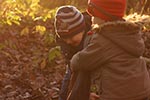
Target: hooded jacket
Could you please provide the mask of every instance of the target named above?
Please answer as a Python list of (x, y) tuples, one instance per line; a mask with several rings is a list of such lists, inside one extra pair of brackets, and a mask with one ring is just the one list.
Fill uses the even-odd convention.
[(86, 47), (81, 51), (74, 55), (71, 61), (71, 66), (74, 71), (90, 71), (92, 72), (91, 76), (91, 80), (95, 80), (96, 83), (98, 87), (98, 91), (101, 100), (138, 100), (146, 98), (150, 93), (150, 80), (149, 76), (144, 59), (141, 57), (143, 54), (145, 46), (144, 47), (144, 42), (141, 37), (142, 34), (141, 34), (139, 25), (133, 23), (122, 21), (116, 21), (112, 22), (108, 22), (100, 26), (99, 27)]

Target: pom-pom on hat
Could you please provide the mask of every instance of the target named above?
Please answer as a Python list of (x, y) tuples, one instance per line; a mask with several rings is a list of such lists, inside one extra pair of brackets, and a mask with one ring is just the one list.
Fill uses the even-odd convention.
[(56, 34), (58, 34), (60, 37), (65, 38), (73, 36), (81, 32), (85, 29), (85, 24), (83, 15), (81, 13), (76, 7), (72, 6), (63, 6), (59, 8), (58, 7), (57, 13), (56, 11), (54, 26), (55, 26), (55, 30)]
[(109, 21), (115, 20), (122, 19), (122, 18), (124, 15), (126, 7), (126, 0), (89, 0), (88, 3), (88, 7), (87, 12), (88, 10), (89, 14), (93, 15), (93, 16), (101, 18), (102, 20)]

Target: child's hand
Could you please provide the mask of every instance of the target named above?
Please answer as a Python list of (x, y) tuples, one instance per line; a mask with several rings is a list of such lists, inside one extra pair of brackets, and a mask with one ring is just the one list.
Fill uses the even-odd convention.
[(90, 100), (95, 100), (99, 99), (99, 95), (98, 95), (94, 93), (90, 93)]

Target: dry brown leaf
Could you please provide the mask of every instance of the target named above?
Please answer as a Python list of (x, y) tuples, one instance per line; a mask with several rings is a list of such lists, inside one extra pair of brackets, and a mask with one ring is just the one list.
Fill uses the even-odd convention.
[(46, 59), (43, 59), (40, 65), (40, 68), (43, 69), (46, 67)]

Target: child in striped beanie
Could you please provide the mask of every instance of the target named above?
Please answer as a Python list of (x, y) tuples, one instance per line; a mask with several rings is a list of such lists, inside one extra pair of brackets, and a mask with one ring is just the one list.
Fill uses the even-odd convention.
[[(88, 32), (91, 28), (92, 20), (91, 22), (91, 17), (87, 12), (81, 13), (76, 7), (68, 5), (69, 6), (63, 6), (59, 7), (57, 11), (56, 12), (54, 25), (55, 27), (55, 31), (57, 35), (57, 41), (59, 45), (60, 45), (65, 57), (66, 57), (67, 63), (67, 70), (64, 79), (63, 79), (61, 88), (60, 93), (59, 100), (65, 100), (67, 99), (68, 87), (70, 82), (69, 81), (71, 77), (71, 71), (69, 67), (70, 65), (70, 60), (74, 54), (81, 50), (82, 50), (84, 42), (85, 37), (90, 37), (91, 35), (91, 33), (87, 35)], [(81, 95), (83, 95), (82, 93)]]
[(84, 17), (78, 9), (77, 9), (73, 6), (63, 6), (59, 8), (56, 13), (54, 25), (55, 25), (55, 29), (56, 33), (58, 36), (58, 37), (62, 39), (67, 43), (73, 46), (75, 46), (79, 45), (80, 41), (81, 42), (83, 35), (83, 34), (85, 30), (85, 22)]

